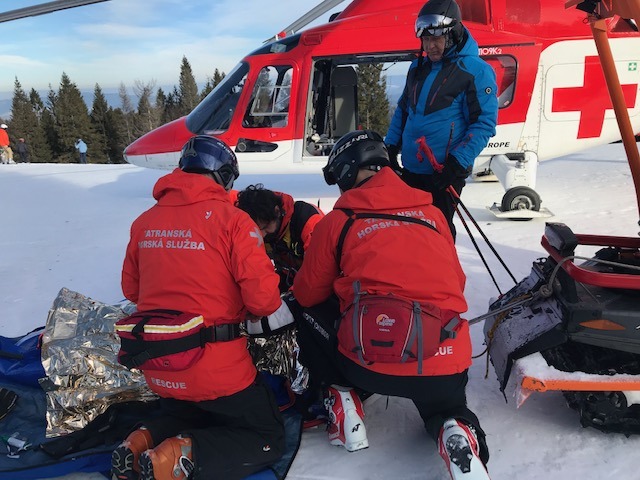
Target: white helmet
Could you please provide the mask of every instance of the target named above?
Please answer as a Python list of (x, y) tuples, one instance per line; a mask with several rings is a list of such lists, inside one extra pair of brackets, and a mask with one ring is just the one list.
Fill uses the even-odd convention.
[(4, 124), (0, 124), (0, 128), (4, 129), (8, 129), (8, 126), (7, 125), (3, 123)]

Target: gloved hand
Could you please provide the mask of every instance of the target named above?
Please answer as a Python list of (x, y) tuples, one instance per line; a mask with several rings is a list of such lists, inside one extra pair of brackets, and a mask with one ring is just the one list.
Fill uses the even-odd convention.
[(279, 308), (273, 313), (256, 321), (246, 321), (247, 332), (250, 336), (267, 337), (273, 334), (280, 333), (294, 326), (294, 318), (287, 304), (283, 299)]
[(389, 156), (389, 159), (391, 164), (391, 168), (397, 173), (401, 173), (402, 169), (398, 162), (398, 155), (401, 149), (396, 145), (386, 145)]
[(469, 174), (471, 170), (464, 169), (453, 155), (449, 154), (443, 165), (443, 169), (440, 173), (434, 172), (432, 175), (433, 186), (437, 189), (444, 190), (448, 187), (457, 179), (465, 179)]

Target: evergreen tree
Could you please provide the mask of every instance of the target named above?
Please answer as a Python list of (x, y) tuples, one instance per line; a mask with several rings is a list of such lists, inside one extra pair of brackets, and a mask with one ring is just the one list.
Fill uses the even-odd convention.
[(151, 102), (151, 96), (155, 88), (155, 80), (145, 84), (140, 81), (135, 82), (134, 92), (139, 99), (136, 119), (134, 131), (137, 138), (156, 128), (160, 125), (160, 117), (158, 109)]
[(165, 109), (167, 98), (162, 88), (159, 87), (156, 93), (155, 107), (159, 120), (160, 124), (166, 123), (165, 114)]
[(213, 80), (213, 84), (214, 88), (225, 78), (226, 75), (223, 71), (222, 73), (216, 68), (214, 72)]
[(55, 126), (55, 120), (53, 112), (57, 101), (57, 95), (49, 84), (49, 92), (48, 92), (46, 105), (41, 114), (40, 123), (44, 133), (47, 145), (48, 145), (51, 151), (51, 162), (59, 162), (60, 148), (58, 144), (57, 132)]
[(185, 56), (183, 56), (180, 70), (179, 89), (178, 101), (179, 111), (179, 116), (187, 115), (196, 106), (199, 101), (198, 89), (190, 64)]
[(200, 95), (200, 98), (203, 99), (220, 83), (225, 76), (225, 74), (220, 72), (216, 67), (213, 77), (207, 77), (207, 82)]
[(32, 134), (38, 129), (38, 121), (30, 102), (17, 77), (14, 79), (14, 88), (12, 100), (11, 115), (11, 128), (9, 132), (10, 141), (14, 150), (19, 138), (24, 138), (29, 145)]
[(173, 90), (166, 98), (164, 109), (163, 123), (167, 123), (181, 117), (179, 102), (179, 93), (175, 85)]
[(30, 139), (26, 139), (30, 144), (31, 162), (52, 162), (52, 153), (51, 148), (47, 140), (47, 133), (45, 127), (45, 118), (49, 118), (49, 124), (52, 125), (50, 112), (46, 108), (38, 92), (32, 88), (29, 95), (29, 101), (33, 112), (37, 119), (38, 127)]
[(376, 63), (358, 65), (357, 69), (358, 75), (358, 96), (359, 128), (370, 129), (384, 135), (386, 132), (390, 123), (389, 112), (389, 101), (386, 92), (386, 76), (383, 75), (383, 64)]
[(108, 125), (110, 125), (113, 130), (112, 142), (109, 145), (109, 152), (111, 163), (125, 163), (123, 155), (125, 149), (128, 144), (121, 135), (122, 129), (119, 127), (125, 123), (124, 117), (125, 116), (120, 108), (112, 109), (108, 112)]
[(121, 82), (119, 89), (119, 96), (121, 101), (120, 118), (121, 122), (119, 126), (119, 133), (125, 144), (130, 144), (135, 140), (134, 125), (135, 125), (134, 118), (135, 112), (130, 98), (125, 85)]
[(44, 107), (38, 93), (32, 90), (29, 98), (16, 77), (14, 85), (14, 92), (12, 102), (12, 109), (11, 138), (14, 148), (17, 143), (19, 138), (24, 138), (30, 152), (30, 162), (50, 162), (51, 153), (46, 142), (45, 136), (40, 124), (40, 117), (39, 113)]
[(90, 115), (91, 121), (96, 131), (100, 137), (100, 145), (103, 161), (107, 163), (120, 163), (122, 157), (118, 153), (121, 149), (117, 127), (113, 122), (112, 108), (108, 104), (100, 87), (97, 83), (94, 90), (94, 98)]
[(54, 126), (58, 143), (60, 162), (78, 162), (78, 155), (75, 145), (77, 139), (82, 138), (89, 148), (88, 157), (88, 162), (105, 161), (100, 150), (100, 137), (95, 131), (89, 117), (89, 112), (79, 89), (70, 79), (67, 74), (63, 72), (57, 97), (53, 107)]

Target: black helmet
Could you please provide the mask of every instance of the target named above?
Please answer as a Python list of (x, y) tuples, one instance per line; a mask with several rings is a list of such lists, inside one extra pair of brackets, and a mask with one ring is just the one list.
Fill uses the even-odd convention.
[(383, 139), (378, 133), (370, 130), (358, 130), (346, 134), (339, 139), (330, 153), (327, 164), (323, 169), (324, 179), (328, 185), (337, 184), (343, 192), (353, 188), (356, 178), (359, 169), (374, 166), (379, 167), (390, 166), (389, 155)]
[(217, 183), (223, 186), (227, 191), (231, 189), (235, 180), (239, 177), (238, 161), (233, 151), (222, 141), (216, 138), (204, 135), (193, 136), (182, 148), (179, 164), (179, 168), (185, 172), (190, 173), (212, 173)]
[(451, 34), (451, 39), (455, 45), (462, 39), (462, 34), (463, 30), (461, 12), (459, 7), (455, 0), (429, 0), (421, 9), (418, 14), (415, 25), (415, 31), (417, 39), (423, 36), (441, 36)]

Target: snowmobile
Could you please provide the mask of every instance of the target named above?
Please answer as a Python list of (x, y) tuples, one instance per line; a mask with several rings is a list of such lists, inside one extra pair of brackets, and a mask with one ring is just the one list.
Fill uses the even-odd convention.
[[(581, 424), (609, 432), (640, 433), (640, 238), (576, 234), (566, 224), (547, 222), (541, 244), (549, 256), (534, 262), (530, 275), (490, 305), (484, 326), (485, 342), (503, 394), (508, 385), (515, 385), (519, 405), (533, 392), (562, 391), (569, 406), (579, 412)], [(640, 2), (636, 0), (587, 1), (567, 0), (566, 8), (574, 6), (587, 13), (615, 111), (633, 177), (640, 211), (640, 157), (606, 36), (606, 20), (616, 14), (640, 26)], [(601, 247), (592, 257), (578, 256), (578, 246)]]

